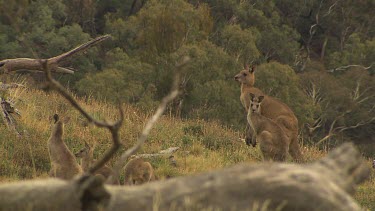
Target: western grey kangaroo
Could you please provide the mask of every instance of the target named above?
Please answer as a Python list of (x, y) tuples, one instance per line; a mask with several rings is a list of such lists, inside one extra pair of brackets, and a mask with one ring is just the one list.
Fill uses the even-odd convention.
[(49, 173), (50, 176), (68, 180), (73, 178), (74, 176), (83, 172), (81, 166), (77, 162), (73, 154), (68, 148), (63, 140), (64, 123), (69, 121), (68, 117), (63, 120), (60, 120), (58, 115), (56, 114), (53, 116), (54, 120), (54, 126), (53, 124), (51, 135), (48, 141), (48, 147), (51, 164), (51, 169)]

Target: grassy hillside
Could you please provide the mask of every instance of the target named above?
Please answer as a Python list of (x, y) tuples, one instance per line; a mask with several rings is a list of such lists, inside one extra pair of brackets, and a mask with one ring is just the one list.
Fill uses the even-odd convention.
[[(96, 145), (94, 156), (99, 157), (111, 144), (110, 135), (106, 130), (97, 128), (86, 123), (84, 118), (76, 111), (61, 97), (54, 93), (47, 93), (37, 90), (18, 90), (12, 91), (11, 96), (21, 99), (15, 106), (22, 112), (22, 117), (17, 117), (18, 128), (24, 135), (20, 139), (3, 124), (0, 128), (0, 182), (46, 177), (50, 166), (47, 147), (47, 143), (52, 122), (51, 116), (56, 112), (63, 116), (68, 116), (72, 119), (65, 127), (65, 142), (74, 153), (84, 146), (84, 140)], [(177, 146), (181, 148), (176, 154), (177, 167), (172, 167), (166, 158), (155, 158), (150, 161), (155, 168), (156, 174), (159, 178), (172, 177), (197, 173), (225, 167), (242, 162), (253, 163), (261, 161), (260, 149), (249, 147), (238, 140), (242, 133), (226, 128), (215, 122), (207, 122), (199, 120), (180, 120), (166, 114), (155, 126), (151, 133), (147, 142), (139, 153), (153, 153), (169, 147)], [(125, 112), (125, 120), (121, 132), (123, 147), (121, 152), (133, 145), (144, 124), (153, 111), (147, 113), (141, 112), (135, 108), (127, 105), (122, 105)], [(78, 100), (87, 111), (98, 118), (112, 120), (116, 119), (118, 115), (117, 109), (112, 105), (86, 98)], [(360, 187), (356, 197), (361, 204), (375, 210), (375, 180), (371, 179)], [(308, 161), (313, 161), (327, 154), (312, 147), (303, 147), (303, 153)]]

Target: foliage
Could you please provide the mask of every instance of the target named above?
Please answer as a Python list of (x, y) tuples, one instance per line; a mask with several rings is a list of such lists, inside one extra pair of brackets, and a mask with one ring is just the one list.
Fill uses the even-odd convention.
[[(336, 126), (346, 126), (355, 125), (366, 117), (375, 117), (371, 108), (375, 63), (375, 29), (372, 16), (375, 1), (328, 0), (324, 1), (300, 0), (269, 1), (205, 0), (111, 0), (105, 1), (79, 0), (0, 0), (0, 59), (20, 57), (34, 57), (45, 58), (60, 54), (100, 34), (111, 34), (113, 39), (77, 58), (68, 65), (79, 71), (72, 75), (58, 77), (80, 96), (93, 97), (113, 102), (118, 100), (135, 105), (145, 111), (152, 110), (169, 90), (176, 62), (181, 56), (188, 55), (193, 59), (182, 71), (182, 95), (169, 107), (170, 114), (190, 119), (218, 120), (225, 125), (235, 128), (244, 128), (245, 120), (239, 98), (239, 85), (231, 79), (246, 62), (258, 64), (256, 86), (289, 105), (297, 115), (301, 126), (312, 125), (321, 116), (324, 120), (323, 126), (318, 130), (315, 138), (320, 139), (328, 133), (331, 124), (349, 108), (351, 112), (335, 122)], [(348, 130), (335, 139), (360, 141), (374, 130), (372, 123)], [(319, 88), (322, 99), (320, 103), (310, 97), (312, 84)], [(351, 97), (358, 88), (362, 94), (356, 101)], [(38, 84), (44, 80), (37, 75), (30, 75)]]
[(342, 51), (337, 51), (331, 54), (329, 58), (329, 67), (336, 68), (340, 66), (355, 64), (356, 65), (361, 65), (364, 67), (370, 66), (369, 71), (373, 73), (375, 72), (375, 67), (370, 67), (374, 65), (375, 57), (375, 38), (368, 40), (363, 41), (358, 33), (354, 33), (348, 37), (347, 43)]
[(90, 74), (80, 81), (77, 85), (77, 89), (82, 93), (106, 100), (113, 101), (117, 100), (136, 103), (142, 98), (146, 91), (151, 91), (145, 89), (151, 82), (150, 76), (152, 72), (152, 68), (151, 66), (129, 58), (125, 52), (118, 48), (114, 49), (114, 50), (107, 52), (106, 56), (108, 59), (108, 63), (101, 72)]
[[(24, 113), (19, 122), (26, 132), (22, 133), (26, 136), (20, 139), (4, 127), (0, 127), (0, 154), (2, 158), (0, 162), (0, 183), (21, 180), (28, 178), (46, 178), (50, 167), (47, 143), (51, 128), (52, 120), (51, 116), (53, 112), (58, 112), (62, 115), (69, 116), (71, 120), (65, 126), (64, 140), (71, 151), (76, 152), (84, 146), (84, 141), (95, 143), (94, 158), (98, 158), (104, 151), (110, 147), (110, 134), (104, 130), (90, 125), (85, 127), (83, 117), (76, 111), (60, 96), (54, 93), (47, 93), (32, 89), (28, 89), (21, 97), (25, 100), (20, 102), (18, 106)], [(260, 161), (261, 157), (259, 147), (255, 148), (249, 147), (238, 141), (238, 133), (216, 122), (209, 122), (198, 120), (188, 120), (184, 121), (173, 117), (163, 116), (152, 131), (148, 140), (139, 153), (153, 153), (169, 147), (185, 147), (174, 154), (178, 167), (172, 167), (166, 158), (158, 158), (150, 159), (157, 176), (161, 179), (195, 174), (221, 168), (239, 163), (255, 163)], [(125, 150), (135, 143), (138, 136), (148, 115), (132, 106), (124, 104), (123, 108), (125, 112), (125, 125), (121, 129), (121, 135)], [(94, 98), (82, 99), (78, 98), (78, 102), (92, 114), (99, 114), (110, 119), (116, 119), (116, 107), (93, 99)], [(373, 176), (371, 180), (360, 186), (356, 197), (363, 206), (373, 208), (374, 182)], [(314, 147), (304, 147), (302, 149), (307, 161), (314, 161), (324, 156), (326, 152), (318, 150)], [(190, 144), (183, 144), (185, 137), (188, 137)], [(110, 161), (111, 166), (118, 157), (117, 153), (115, 158)]]
[(229, 54), (236, 58), (236, 61), (243, 61), (244, 63), (248, 63), (255, 60), (259, 58), (260, 54), (257, 48), (256, 44), (259, 37), (259, 32), (255, 29), (248, 29), (242, 30), (239, 25), (228, 25), (223, 28), (222, 33), (222, 38), (223, 42), (222, 46), (229, 52)]
[(290, 106), (295, 113), (300, 123), (309, 123), (312, 119), (314, 111), (317, 108), (309, 102), (307, 97), (301, 88), (300, 79), (290, 66), (281, 64), (277, 62), (269, 62), (271, 63), (263, 64), (256, 68), (256, 86), (260, 88), (264, 92), (268, 95), (272, 96), (276, 98)]
[[(369, 134), (372, 134), (375, 128), (373, 123), (374, 119), (375, 111), (373, 106), (375, 102), (375, 98), (371, 93), (374, 89), (374, 77), (370, 75), (367, 71), (359, 69), (354, 69), (336, 77), (327, 73), (317, 72), (315, 71), (306, 73), (301, 76), (303, 89), (309, 93), (310, 101), (318, 108), (314, 113), (313, 119), (317, 120), (320, 119), (321, 125), (316, 132), (320, 138), (328, 133), (331, 127), (336, 128), (346, 128), (342, 131), (354, 141), (366, 143), (371, 141)], [(311, 94), (315, 92), (315, 97)]]

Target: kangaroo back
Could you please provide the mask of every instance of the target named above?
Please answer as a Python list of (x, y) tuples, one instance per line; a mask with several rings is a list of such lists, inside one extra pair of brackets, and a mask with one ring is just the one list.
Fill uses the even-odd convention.
[(50, 176), (68, 180), (73, 178), (76, 175), (82, 173), (82, 169), (78, 164), (74, 156), (63, 141), (64, 122), (66, 119), (62, 121), (56, 113), (54, 116), (55, 123), (52, 127), (51, 135), (48, 141), (48, 148), (50, 157), (51, 165), (51, 169), (49, 173)]
[(75, 157), (79, 159), (81, 159), (81, 166), (84, 172), (88, 171), (90, 166), (92, 165), (93, 161), (93, 147), (92, 147), (86, 142), (85, 141), (85, 146), (76, 153), (75, 152)]
[(149, 162), (145, 162), (142, 158), (133, 158), (133, 159), (129, 161), (126, 165), (124, 170), (125, 172), (125, 176), (124, 185), (136, 185), (146, 183), (155, 180), (154, 170), (153, 170), (152, 166)]
[[(290, 148), (289, 146), (290, 153), (294, 159), (298, 161), (302, 160), (302, 154), (299, 147), (298, 138), (298, 120), (291, 109), (284, 103), (277, 99), (270, 96), (265, 96), (262, 105), (261, 115), (273, 120), (284, 130), (286, 134), (289, 138)], [(240, 71), (240, 73), (235, 76), (235, 80), (241, 83), (241, 94), (240, 98), (243, 106), (247, 112), (249, 108), (250, 104), (250, 92), (258, 96), (264, 95), (262, 91), (254, 86), (255, 80), (254, 71), (255, 73), (255, 67), (250, 71), (246, 72), (246, 67), (245, 70)], [(256, 141), (253, 137), (253, 132), (251, 129), (247, 129), (246, 134), (246, 144), (256, 146)]]
[[(90, 167), (96, 160), (93, 159), (93, 154), (95, 146), (96, 145), (90, 146), (85, 140), (85, 146), (76, 153), (75, 152), (75, 157), (81, 159), (81, 165), (84, 172), (88, 171)], [(96, 172), (96, 176), (102, 177), (104, 181), (105, 180), (110, 176), (113, 175), (113, 171), (112, 168), (106, 165), (104, 165), (104, 166), (97, 170)], [(115, 185), (119, 185), (120, 183), (118, 179), (113, 183), (111, 184)]]
[(256, 136), (257, 141), (260, 143), (260, 148), (262, 152), (264, 159), (267, 160), (284, 161), (286, 157), (289, 146), (289, 139), (281, 127), (277, 123), (261, 114), (261, 110), (263, 109), (261, 105), (264, 98), (262, 95), (258, 97), (253, 94), (250, 94), (250, 105), (248, 111), (247, 119)]

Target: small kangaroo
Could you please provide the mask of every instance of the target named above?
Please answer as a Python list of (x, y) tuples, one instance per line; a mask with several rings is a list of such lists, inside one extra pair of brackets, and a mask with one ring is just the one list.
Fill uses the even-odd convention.
[(62, 121), (56, 113), (53, 117), (54, 123), (52, 130), (51, 135), (48, 141), (48, 147), (51, 164), (51, 169), (49, 173), (49, 177), (55, 177), (67, 180), (72, 179), (75, 175), (80, 174), (83, 172), (81, 167), (78, 164), (74, 156), (71, 152), (66, 145), (63, 140), (64, 123), (67, 123), (70, 119), (66, 118)]
[[(247, 114), (250, 104), (250, 97), (249, 93), (252, 93), (258, 96), (262, 95), (264, 98), (262, 103), (262, 107), (261, 114), (266, 117), (276, 122), (284, 131), (289, 138), (290, 139), (289, 152), (293, 158), (298, 161), (302, 160), (302, 154), (299, 147), (298, 138), (298, 120), (291, 109), (284, 103), (277, 99), (270, 96), (266, 96), (259, 88), (254, 87), (255, 79), (255, 69), (254, 65), (251, 69), (247, 66), (245, 66), (244, 70), (241, 71), (233, 78), (241, 84), (241, 93), (240, 98), (241, 102)], [(251, 128), (247, 127), (246, 141), (247, 145), (256, 145), (256, 141), (253, 137), (253, 132)]]
[[(76, 153), (75, 152), (75, 157), (81, 159), (81, 166), (84, 172), (88, 171), (91, 165), (95, 162), (97, 161), (93, 159), (93, 157), (94, 147), (91, 147), (85, 140), (85, 147), (81, 149)], [(104, 177), (102, 178), (105, 180), (110, 176), (114, 173), (113, 172), (112, 168), (111, 168), (106, 165), (96, 171), (96, 176)], [(119, 185), (120, 183), (118, 179), (113, 183), (111, 184), (115, 185)]]
[(264, 96), (256, 97), (254, 94), (250, 93), (250, 105), (248, 111), (247, 120), (251, 127), (254, 131), (256, 135), (256, 138), (260, 145), (260, 148), (263, 154), (264, 160), (284, 161), (288, 152), (289, 144), (290, 139), (284, 132), (282, 128), (276, 123), (272, 120), (266, 117), (261, 115), (261, 106)]
[(154, 174), (154, 170), (149, 162), (145, 162), (142, 157), (136, 157), (132, 159), (125, 165), (125, 170), (124, 168), (125, 174), (124, 185), (137, 185), (145, 183), (156, 180), (156, 178)]

